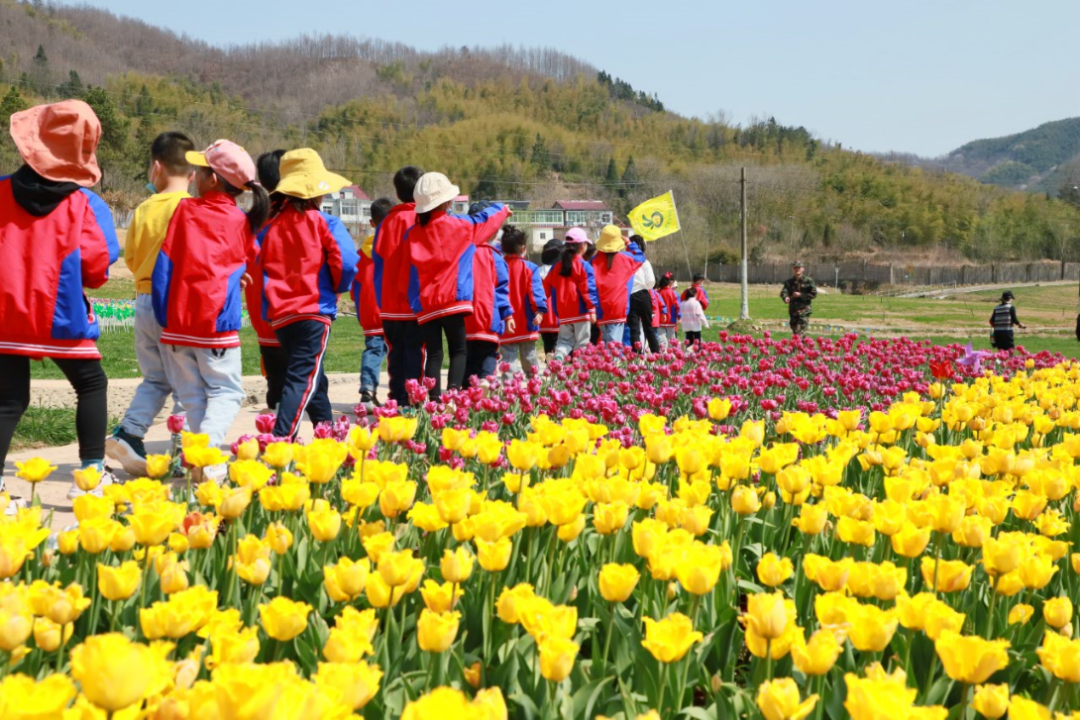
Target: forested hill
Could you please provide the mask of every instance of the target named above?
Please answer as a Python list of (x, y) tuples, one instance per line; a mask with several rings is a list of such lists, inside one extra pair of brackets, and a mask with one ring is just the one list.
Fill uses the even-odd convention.
[[(889, 254), (940, 259), (1075, 258), (1080, 251), (1080, 211), (1060, 200), (987, 186), (961, 175), (908, 167), (824, 143), (787, 119), (761, 118), (736, 126), (719, 115), (708, 120), (680, 117), (663, 106), (663, 88), (638, 88), (612, 68), (598, 68), (552, 49), (453, 48), (427, 54), (399, 44), (345, 37), (301, 37), (289, 42), (220, 48), (100, 10), (0, 0), (0, 124), (14, 111), (40, 101), (81, 96), (96, 109), (106, 130), (100, 154), (105, 173), (102, 191), (113, 204), (127, 207), (141, 200), (149, 141), (163, 129), (183, 129), (201, 145), (228, 136), (255, 153), (278, 147), (314, 146), (338, 170), (373, 194), (388, 194), (392, 171), (406, 162), (446, 172), (474, 197), (530, 200), (542, 207), (561, 199), (604, 199), (622, 214), (648, 196), (674, 190), (691, 260), (732, 260), (738, 237), (739, 167), (747, 166), (752, 259)], [(0, 140), (0, 173), (12, 169), (19, 161), (7, 136)], [(677, 239), (659, 243), (658, 252), (682, 261), (684, 244)]]
[(1063, 192), (1063, 186), (1080, 184), (1080, 117), (1045, 123), (1033, 129), (1008, 136), (969, 142), (938, 161), (950, 170), (972, 176), (984, 182), (1006, 187), (1058, 193)]

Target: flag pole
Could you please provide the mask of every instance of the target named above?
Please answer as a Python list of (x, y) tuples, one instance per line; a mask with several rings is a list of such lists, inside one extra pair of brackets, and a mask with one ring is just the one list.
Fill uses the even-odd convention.
[(669, 194), (671, 197), (672, 205), (675, 215), (676, 224), (679, 228), (679, 234), (684, 250), (684, 254), (688, 271), (688, 282), (691, 282), (693, 278), (692, 268), (690, 263), (687, 244), (685, 238), (681, 230), (681, 221), (680, 223), (676, 202), (675, 204), (673, 191), (669, 190)]

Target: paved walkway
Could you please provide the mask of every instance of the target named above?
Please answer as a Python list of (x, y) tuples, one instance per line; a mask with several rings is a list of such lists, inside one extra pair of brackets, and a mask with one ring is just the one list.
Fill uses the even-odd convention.
[[(9, 454), (7, 461), (6, 488), (13, 497), (29, 498), (31, 489), (28, 483), (14, 477), (15, 467), (14, 462), (40, 456), (58, 468), (50, 477), (38, 485), (37, 491), (46, 512), (53, 511), (52, 527), (59, 530), (73, 524), (72, 503), (66, 496), (72, 481), (72, 472), (80, 467), (77, 444), (55, 447), (31, 449)], [(242, 435), (255, 433), (255, 419), (265, 408), (265, 381), (260, 377), (249, 377), (244, 379), (249, 396), (227, 435), (227, 442), (231, 443)], [(359, 374), (333, 374), (328, 376), (330, 381), (329, 395), (335, 414), (350, 414), (358, 401)], [(58, 405), (74, 405), (74, 396), (65, 380), (50, 381), (33, 381), (33, 403), (45, 398)], [(126, 408), (127, 402), (139, 379), (110, 380), (110, 411), (119, 416)], [(171, 446), (171, 437), (164, 423), (166, 416), (163, 412), (145, 438), (148, 453), (167, 453)], [(305, 418), (305, 426), (301, 431), (302, 436), (311, 437), (312, 428)], [(121, 468), (115, 467), (114, 471), (118, 478), (127, 479)], [(384, 373), (380, 396), (385, 397), (386, 377)], [(115, 401), (119, 406), (118, 411), (111, 408)]]

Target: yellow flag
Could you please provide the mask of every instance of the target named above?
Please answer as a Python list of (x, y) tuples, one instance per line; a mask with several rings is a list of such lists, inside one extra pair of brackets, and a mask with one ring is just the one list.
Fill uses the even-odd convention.
[(672, 191), (646, 201), (632, 210), (629, 219), (634, 231), (647, 241), (653, 241), (679, 231), (680, 226)]

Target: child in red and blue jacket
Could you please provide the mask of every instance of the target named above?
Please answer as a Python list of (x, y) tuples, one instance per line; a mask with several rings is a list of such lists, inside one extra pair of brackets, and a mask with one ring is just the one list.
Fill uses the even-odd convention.
[(671, 273), (666, 273), (659, 281), (656, 287), (664, 303), (665, 307), (661, 320), (659, 336), (662, 346), (674, 347), (677, 341), (677, 327), (681, 316), (679, 296), (673, 286), (673, 278)]
[(355, 277), (359, 259), (352, 239), (341, 221), (320, 211), (323, 194), (336, 192), (349, 185), (350, 181), (327, 170), (318, 154), (312, 149), (291, 150), (282, 157), (277, 192), (288, 197), (282, 209), (264, 229), (256, 271), (263, 275), (263, 313), (288, 356), (284, 385), (273, 432), (276, 437), (296, 438), (303, 415), (310, 408), (313, 423), (327, 422), (332, 419), (329, 404), (321, 408), (309, 407), (314, 395), (328, 387), (323, 365), (332, 321), (336, 318), (338, 295), (349, 290)]
[(415, 187), (417, 222), (408, 232), (406, 238), (412, 263), (409, 287), (410, 302), (422, 331), (428, 358), (424, 374), (436, 382), (429, 395), (436, 402), (441, 398), (442, 337), (445, 333), (450, 358), (447, 384), (450, 389), (460, 389), (464, 381), (467, 357), (465, 316), (474, 312), (473, 255), (495, 235), (505, 219), (512, 214), (509, 208), (500, 204), (492, 204), (477, 215), (462, 216), (450, 214), (449, 210), (460, 191), (442, 173), (424, 173)]
[(463, 383), (468, 386), (474, 377), (481, 380), (496, 374), (500, 345), (500, 336), (508, 329), (512, 331), (515, 327), (514, 311), (510, 302), (508, 266), (500, 250), (489, 243), (477, 247), (473, 255), (473, 312), (465, 316), (466, 336), (466, 373)]
[[(119, 258), (119, 245), (108, 206), (89, 189), (102, 178), (95, 153), (101, 134), (101, 125), (91, 108), (83, 101), (71, 100), (14, 113), (11, 117), (11, 135), (25, 164), (11, 176), (0, 178), (0, 468), (1, 472), (16, 428), (30, 401), (30, 359), (51, 358), (71, 383), (77, 394), (76, 429), (82, 466), (103, 469), (107, 428), (107, 380), (95, 342), (101, 330), (82, 288), (100, 288), (108, 279), (108, 267)], [(83, 493), (73, 485), (69, 498)], [(108, 484), (113, 480), (107, 471), (101, 483)]]
[[(383, 360), (386, 356), (383, 326), (375, 294), (374, 281), (374, 262), (372, 258), (374, 235), (369, 235), (362, 245), (357, 270), (351, 293), (358, 319), (365, 337), (365, 347), (361, 360), (360, 400), (363, 405), (370, 408), (381, 406), (377, 394)], [(370, 225), (376, 232), (393, 207), (393, 202), (388, 198), (379, 198), (372, 203), (370, 210)]]
[[(172, 218), (151, 277), (153, 313), (162, 327), (163, 360), (166, 376), (185, 412), (185, 424), (190, 431), (208, 435), (211, 446), (221, 446), (245, 398), (242, 380), (239, 332), (242, 318), (242, 289), (249, 256), (254, 255), (255, 233), (265, 223), (270, 209), (269, 195), (257, 181), (254, 162), (244, 149), (227, 140), (218, 140), (203, 153), (188, 152), (187, 161), (198, 168), (195, 179), (198, 197), (181, 200)], [(253, 208), (246, 214), (237, 206), (237, 198), (246, 189), (253, 192)]]
[(424, 364), (422, 335), (409, 300), (408, 290), (411, 270), (411, 259), (409, 247), (405, 241), (406, 232), (416, 223), (414, 189), (424, 170), (414, 166), (407, 166), (397, 171), (393, 181), (400, 204), (394, 206), (376, 230), (372, 248), (372, 284), (388, 349), (387, 368), (389, 379), (389, 398), (404, 408), (411, 404), (405, 387), (408, 380), (418, 380), (423, 376)]
[(525, 257), (526, 237), (523, 231), (508, 224), (503, 231), (501, 243), (508, 269), (509, 283), (509, 298), (515, 319), (515, 326), (504, 331), (500, 339), (502, 360), (511, 366), (510, 373), (522, 370), (528, 378), (539, 370), (539, 360), (536, 347), (543, 321), (548, 313), (548, 301), (539, 267)]
[(543, 314), (539, 326), (539, 332), (543, 345), (545, 358), (553, 357), (559, 334), (559, 327), (555, 309), (555, 303), (551, 291), (544, 284), (545, 279), (559, 260), (563, 247), (563, 241), (556, 239), (551, 239), (545, 245), (541, 254), (541, 263), (536, 272), (540, 282), (547, 306), (547, 312)]
[(559, 327), (558, 339), (554, 351), (554, 360), (561, 360), (572, 353), (589, 345), (591, 325), (595, 322), (599, 299), (592, 267), (589, 263), (583, 261), (582, 256), (590, 245), (583, 229), (574, 228), (567, 232), (559, 261), (544, 278), (544, 287), (551, 300)]
[(598, 251), (592, 262), (600, 301), (597, 319), (603, 342), (623, 343), (626, 321), (630, 308), (630, 298), (634, 275), (644, 262), (644, 257), (637, 245), (632, 243), (628, 246), (619, 229), (613, 225), (607, 225), (602, 231), (596, 246)]

